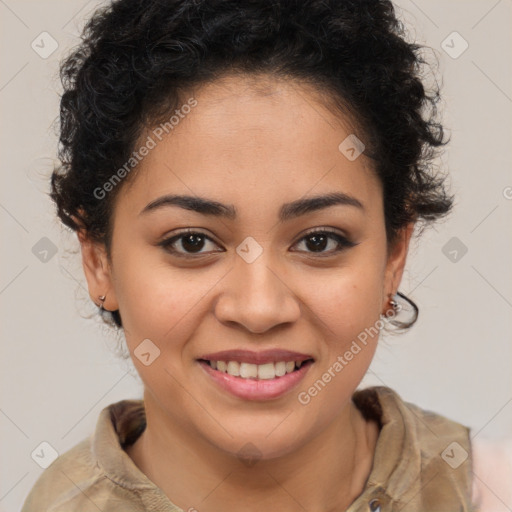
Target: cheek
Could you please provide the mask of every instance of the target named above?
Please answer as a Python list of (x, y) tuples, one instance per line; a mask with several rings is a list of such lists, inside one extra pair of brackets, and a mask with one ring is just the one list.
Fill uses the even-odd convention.
[(369, 368), (373, 358), (379, 337), (381, 305), (380, 297), (383, 275), (378, 265), (346, 268), (330, 273), (328, 277), (318, 281), (313, 293), (309, 293), (310, 300), (308, 304), (313, 314), (312, 321), (323, 339), (317, 367), (297, 392), (297, 400), (303, 407), (304, 418), (316, 418), (318, 428), (322, 428), (336, 417), (342, 405), (347, 403)]
[(305, 275), (301, 286), (304, 300), (314, 314), (324, 326), (328, 336), (341, 341), (355, 336), (366, 327), (374, 323), (378, 319), (381, 312), (381, 292), (383, 284), (383, 274), (377, 265), (356, 265), (338, 270), (332, 270), (324, 275)]
[(173, 293), (173, 289), (181, 290), (180, 278), (178, 274), (171, 272), (170, 267), (164, 265), (151, 254), (154, 250), (141, 250), (132, 244), (129, 248), (119, 250), (116, 261), (114, 261), (116, 294), (127, 340), (131, 351), (133, 344), (139, 342), (145, 338), (160, 340), (165, 331), (170, 329), (185, 312), (181, 311), (186, 307), (186, 298), (180, 293)]
[(206, 314), (205, 308), (208, 307), (208, 298), (219, 278), (216, 272), (209, 272), (196, 269), (184, 269), (174, 268), (161, 257), (157, 258), (153, 255), (148, 256), (148, 251), (134, 252), (127, 254), (116, 263), (116, 293), (123, 321), (123, 325), (128, 346), (131, 353), (143, 339), (151, 339), (162, 351), (175, 353), (181, 351), (186, 342), (197, 328), (199, 316)]

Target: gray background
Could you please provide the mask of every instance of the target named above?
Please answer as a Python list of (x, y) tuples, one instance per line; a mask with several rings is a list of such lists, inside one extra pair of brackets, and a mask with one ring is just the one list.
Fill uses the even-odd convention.
[[(512, 77), (511, 0), (448, 1), (400, 0), (397, 11), (410, 30), (411, 38), (436, 50), (443, 82), (445, 123), (453, 138), (438, 164), (451, 173), (451, 188), (457, 197), (455, 211), (446, 221), (425, 232), (419, 244), (413, 242), (401, 289), (417, 302), (422, 317), (409, 334), (383, 337), (362, 387), (382, 384), (392, 387), (406, 400), (470, 426), (478, 437), (495, 439), (512, 435), (512, 270), (512, 184), (511, 163)], [(100, 409), (123, 398), (142, 398), (142, 386), (132, 366), (112, 354), (118, 340), (94, 317), (95, 309), (89, 298), (75, 235), (60, 226), (46, 192), (58, 141), (53, 124), (58, 114), (58, 61), (75, 44), (85, 17), (100, 3), (80, 0), (28, 1), (0, 0), (1, 53), (0, 102), (2, 117), (2, 184), (0, 192), (0, 219), (2, 234), (0, 277), (1, 337), (1, 360), (0, 430), (1, 434), (0, 507), (1, 511), (16, 511), (42, 470), (30, 455), (45, 440), (61, 454), (93, 432)], [(58, 44), (57, 50), (45, 59), (39, 53), (51, 49), (49, 36), (39, 36), (46, 30)], [(57, 253), (44, 255), (42, 247), (55, 246)], [(463, 42), (461, 37), (470, 45), (461, 55)], [(39, 46), (38, 53), (30, 46), (34, 39)]]

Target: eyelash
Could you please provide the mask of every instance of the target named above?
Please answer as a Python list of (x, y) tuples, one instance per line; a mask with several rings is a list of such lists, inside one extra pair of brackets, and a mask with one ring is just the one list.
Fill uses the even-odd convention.
[[(314, 235), (326, 235), (338, 243), (338, 247), (334, 250), (315, 253), (314, 251), (305, 251), (311, 254), (315, 254), (320, 257), (331, 256), (344, 250), (358, 245), (358, 243), (349, 240), (337, 232), (326, 228), (316, 228), (306, 233), (295, 245)], [(207, 253), (182, 253), (173, 248), (172, 245), (177, 241), (187, 236), (194, 235), (201, 235), (206, 239), (214, 243), (216, 242), (201, 231), (197, 231), (192, 229), (188, 229), (160, 242), (158, 245), (163, 247), (168, 252), (178, 257), (191, 259), (200, 257)], [(218, 253), (223, 251), (214, 251)]]

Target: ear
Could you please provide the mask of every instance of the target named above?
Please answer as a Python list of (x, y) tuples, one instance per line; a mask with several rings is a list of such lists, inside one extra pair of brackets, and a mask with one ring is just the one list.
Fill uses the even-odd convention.
[(387, 304), (389, 295), (396, 293), (400, 284), (405, 266), (411, 237), (414, 229), (415, 223), (411, 222), (399, 231), (395, 242), (391, 248), (388, 257), (385, 273), (385, 284), (383, 292), (384, 294), (383, 299), (385, 304)]
[(106, 296), (103, 306), (105, 310), (112, 311), (119, 309), (112, 278), (112, 270), (106, 253), (106, 249), (104, 245), (95, 241), (88, 237), (84, 229), (80, 229), (77, 233), (78, 238), (81, 247), (82, 261), (84, 272), (88, 284), (89, 294), (94, 303), (98, 306), (101, 305), (100, 296)]

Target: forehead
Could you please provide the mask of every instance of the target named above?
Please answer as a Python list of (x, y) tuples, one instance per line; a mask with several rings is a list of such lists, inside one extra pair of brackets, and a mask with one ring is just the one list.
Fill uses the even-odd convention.
[(320, 93), (312, 87), (289, 80), (255, 76), (230, 76), (202, 86), (182, 97), (196, 101), (195, 106), (176, 113), (172, 131), (155, 134), (155, 126), (141, 137), (141, 144), (149, 137), (155, 142), (154, 146), (137, 166), (137, 177), (123, 193), (130, 204), (130, 208), (141, 210), (146, 204), (160, 195), (170, 193), (185, 193), (237, 204), (237, 210), (244, 210), (244, 204), (264, 208), (271, 204), (291, 201), (308, 194), (338, 191), (357, 196), (362, 202), (379, 205), (381, 188), (370, 161), (362, 154), (355, 160), (349, 159), (340, 149), (340, 144), (354, 135), (354, 128), (347, 117), (329, 107)]

